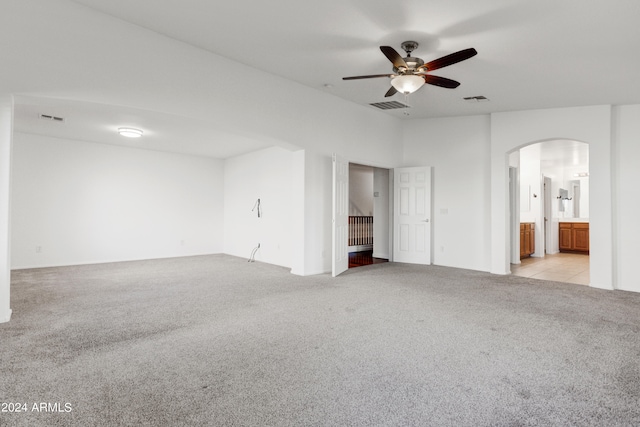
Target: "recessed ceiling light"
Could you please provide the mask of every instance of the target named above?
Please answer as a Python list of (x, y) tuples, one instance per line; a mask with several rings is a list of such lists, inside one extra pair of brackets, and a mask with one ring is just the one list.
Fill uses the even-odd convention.
[(124, 127), (118, 129), (118, 133), (123, 136), (131, 138), (137, 138), (142, 136), (143, 132), (143, 131), (138, 129), (132, 128), (124, 128)]

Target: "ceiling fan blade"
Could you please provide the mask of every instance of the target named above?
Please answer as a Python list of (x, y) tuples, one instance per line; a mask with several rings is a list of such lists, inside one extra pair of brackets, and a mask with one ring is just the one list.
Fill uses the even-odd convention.
[(452, 89), (457, 87), (461, 84), (459, 82), (446, 78), (438, 76), (432, 75), (424, 75), (425, 83), (441, 87), (448, 88)]
[(396, 50), (389, 46), (379, 46), (384, 55), (393, 63), (394, 67), (399, 68), (403, 67), (405, 68), (409, 68), (404, 60)]
[(429, 71), (431, 71), (451, 65), (462, 61), (470, 58), (476, 55), (477, 51), (473, 48), (462, 50), (445, 56), (425, 64), (421, 68), (425, 68)]
[(395, 75), (393, 74), (378, 74), (376, 75), (369, 75), (357, 76), (347, 77), (343, 77), (343, 80), (348, 80), (363, 79), (372, 78), (387, 77), (391, 77)]
[(393, 96), (394, 94), (398, 92), (395, 87), (391, 86), (389, 90), (388, 90), (384, 96), (387, 97)]

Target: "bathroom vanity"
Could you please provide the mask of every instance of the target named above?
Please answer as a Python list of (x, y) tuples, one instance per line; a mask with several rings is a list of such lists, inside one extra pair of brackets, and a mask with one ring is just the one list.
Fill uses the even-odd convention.
[(559, 248), (560, 252), (584, 253), (589, 254), (589, 223), (585, 221), (561, 221), (559, 224)]

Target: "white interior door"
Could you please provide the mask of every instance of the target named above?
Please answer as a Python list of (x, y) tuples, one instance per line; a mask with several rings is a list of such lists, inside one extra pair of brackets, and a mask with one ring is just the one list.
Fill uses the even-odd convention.
[(333, 204), (332, 227), (332, 276), (335, 277), (348, 269), (348, 215), (349, 197), (348, 193), (349, 185), (349, 162), (333, 153)]
[(394, 168), (394, 242), (393, 261), (402, 262), (420, 264), (431, 264), (431, 167), (412, 167), (410, 168)]

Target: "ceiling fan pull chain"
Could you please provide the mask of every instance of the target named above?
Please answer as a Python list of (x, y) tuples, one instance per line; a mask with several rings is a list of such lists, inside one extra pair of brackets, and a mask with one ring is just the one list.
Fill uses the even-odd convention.
[(403, 113), (405, 116), (409, 116), (408, 107), (408, 92), (406, 92), (404, 93), (405, 101), (405, 106), (403, 112)]

